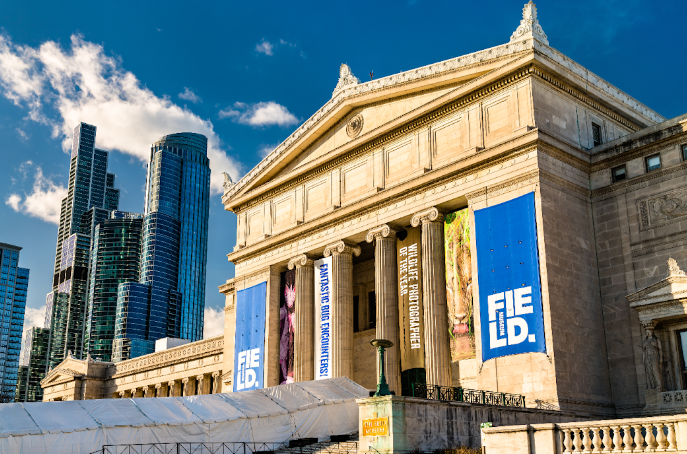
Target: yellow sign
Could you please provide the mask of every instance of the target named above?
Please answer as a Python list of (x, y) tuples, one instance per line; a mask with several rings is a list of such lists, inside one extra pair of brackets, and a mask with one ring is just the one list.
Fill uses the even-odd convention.
[(363, 425), (363, 432), (362, 436), (366, 437), (389, 436), (388, 423), (388, 417), (379, 418), (365, 419), (362, 421)]

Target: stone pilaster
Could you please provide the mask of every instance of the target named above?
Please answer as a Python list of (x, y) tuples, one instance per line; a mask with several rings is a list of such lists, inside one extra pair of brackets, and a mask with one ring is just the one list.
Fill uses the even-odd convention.
[(411, 226), (416, 227), (422, 224), (422, 264), (424, 319), (425, 364), (427, 384), (451, 386), (451, 374), (446, 295), (444, 245), (444, 215), (433, 207), (413, 215), (411, 222)]
[[(386, 350), (385, 359), (386, 378), (390, 389), (400, 396), (401, 389), (400, 352), (398, 290), (398, 278), (396, 240), (396, 231), (386, 223), (368, 231), (366, 238), (367, 242), (375, 241), (375, 284), (376, 306), (376, 338), (389, 340), (393, 343), (392, 347)], [(377, 360), (377, 377), (380, 373), (379, 363)]]
[(345, 376), (352, 379), (353, 375), (353, 265), (352, 261), (353, 255), (360, 256), (361, 248), (355, 244), (341, 240), (327, 246), (324, 251), (324, 257), (332, 256), (332, 263), (331, 310), (333, 321), (331, 329), (332, 341), (331, 349), (332, 353), (332, 377)]
[(315, 315), (314, 308), (314, 263), (311, 257), (303, 254), (291, 259), (288, 264), (289, 270), (296, 269), (296, 282), (294, 358), (294, 378), (295, 382), (314, 380), (314, 319)]

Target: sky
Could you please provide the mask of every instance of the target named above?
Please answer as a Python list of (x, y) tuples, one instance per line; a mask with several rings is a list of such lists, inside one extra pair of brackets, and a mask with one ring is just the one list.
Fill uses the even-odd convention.
[[(224, 210), (221, 201), (222, 172), (228, 172), (236, 182), (332, 96), (341, 62), (349, 64), (357, 78), (381, 77), (506, 43), (519, 24), (524, 0), (479, 2), (404, 0), (351, 3), (312, 1), (192, 2), (168, 1), (68, 2), (6, 0), (0, 3), (0, 241), (21, 246), (20, 266), (31, 269), (25, 326), (42, 326), (45, 296), (51, 289), (60, 201), (66, 194), (72, 129), (81, 121), (97, 126), (96, 146), (110, 151), (108, 172), (115, 173), (122, 211), (143, 212), (145, 166), (150, 144), (164, 134), (188, 131), (207, 135), (212, 169), (206, 295), (206, 336), (222, 333), (224, 299), (216, 288), (234, 275), (233, 265), (226, 260), (235, 243), (236, 216)], [(687, 1), (553, 1), (537, 1), (540, 22), (552, 46), (669, 119), (687, 112), (687, 60), (684, 56), (684, 19), (687, 15)]]

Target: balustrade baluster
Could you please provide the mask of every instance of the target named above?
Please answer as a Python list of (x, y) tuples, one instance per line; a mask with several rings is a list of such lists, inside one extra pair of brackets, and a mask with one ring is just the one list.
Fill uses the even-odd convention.
[(642, 434), (642, 425), (633, 425), (632, 428), (634, 428), (635, 433), (634, 438), (635, 445), (634, 452), (644, 452), (644, 437)]
[(656, 443), (657, 441), (656, 452), (662, 452), (666, 451), (667, 439), (664, 430), (664, 423), (660, 422), (656, 424), (657, 430)]
[(611, 450), (611, 444), (610, 427), (608, 426), (604, 426), (602, 427), (603, 433), (602, 439), (603, 447), (603, 451), (601, 452), (610, 452)]
[(633, 452), (633, 441), (631, 435), (631, 429), (629, 425), (623, 425), (622, 427), (623, 433), (622, 442), (623, 440), (624, 448), (622, 452)]
[(677, 450), (676, 439), (675, 428), (674, 423), (671, 422), (667, 424), (668, 430), (668, 451), (675, 451)]
[(620, 434), (620, 427), (618, 426), (612, 426), (613, 434), (613, 452), (621, 452), (622, 450), (622, 440)]
[(564, 437), (563, 443), (564, 447), (564, 452), (572, 452), (572, 450), (571, 429), (566, 428), (562, 429), (562, 430)]
[(592, 452), (591, 448), (592, 444), (592, 441), (590, 435), (590, 428), (586, 427), (581, 429), (581, 433), (582, 433), (584, 437), (583, 442), (584, 448), (583, 452), (585, 453), (589, 453), (590, 454)]
[(580, 452), (582, 451), (582, 430), (580, 429), (575, 429), (573, 430), (575, 437), (574, 442), (575, 448), (575, 452), (579, 453)]
[(645, 448), (645, 452), (649, 452), (653, 451), (655, 446), (656, 446), (656, 440), (653, 433), (653, 424), (649, 423), (650, 424), (645, 424), (644, 426), (646, 430), (646, 435), (645, 439), (647, 444), (647, 447)]
[(601, 452), (602, 446), (601, 440), (600, 437), (600, 428), (598, 427), (594, 427), (591, 429), (593, 433), (593, 443), (594, 447), (593, 452), (597, 453)]

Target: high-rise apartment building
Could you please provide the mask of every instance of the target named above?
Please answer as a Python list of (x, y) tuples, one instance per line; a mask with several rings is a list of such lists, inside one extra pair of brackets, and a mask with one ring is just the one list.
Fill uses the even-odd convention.
[(118, 208), (119, 190), (114, 188), (115, 175), (107, 173), (108, 152), (95, 148), (96, 127), (82, 122), (74, 130), (67, 197), (62, 200), (57, 242), (53, 283), (53, 291), (46, 296), (46, 328), (50, 329), (49, 350), (47, 368), (55, 366), (65, 358), (70, 351), (77, 358), (83, 357), (85, 350), (84, 340), (86, 335), (87, 325), (90, 255), (93, 244), (92, 239), (97, 225), (106, 219), (109, 212)]
[(39, 382), (44, 378), (47, 364), (47, 356), (50, 336), (50, 331), (46, 328), (34, 327), (27, 330), (27, 334), (22, 347), (20, 363), (19, 367), (15, 401), (18, 402), (34, 402), (42, 400), (43, 392)]
[(19, 255), (21, 247), (0, 243), (0, 307), (3, 311), (0, 315), (0, 402), (13, 402), (15, 394), (20, 353), (29, 276), (29, 269), (18, 268)]
[(88, 316), (86, 339), (87, 351), (91, 357), (105, 361), (111, 361), (112, 357), (118, 289), (119, 284), (127, 282), (136, 281), (139, 277), (143, 215), (112, 210), (110, 217), (97, 225), (94, 232), (89, 281)]
[(207, 137), (192, 133), (180, 133), (164, 136), (152, 145), (147, 175), (140, 276), (138, 282), (122, 283), (119, 288), (113, 357), (115, 361), (131, 358), (153, 352), (155, 340), (166, 337), (177, 337), (194, 341), (202, 338), (206, 272), (210, 182), (209, 160), (207, 156)]

